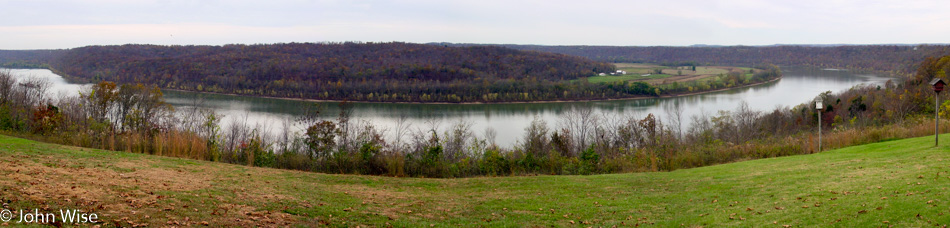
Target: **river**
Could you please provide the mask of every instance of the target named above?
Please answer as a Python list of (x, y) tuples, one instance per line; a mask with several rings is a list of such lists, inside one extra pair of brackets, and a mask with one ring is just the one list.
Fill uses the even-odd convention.
[[(824, 91), (838, 92), (860, 84), (882, 85), (893, 78), (869, 74), (857, 74), (846, 70), (793, 67), (782, 67), (784, 77), (778, 81), (755, 86), (703, 94), (664, 98), (583, 102), (489, 104), (405, 104), (383, 103), (352, 103), (354, 119), (370, 123), (382, 129), (387, 129), (386, 137), (396, 137), (395, 130), (399, 125), (412, 131), (429, 129), (433, 127), (443, 130), (458, 122), (469, 123), (476, 136), (483, 137), (487, 129), (491, 129), (498, 135), (493, 139), (499, 146), (510, 147), (516, 145), (521, 138), (525, 129), (533, 119), (540, 118), (546, 121), (550, 128), (556, 128), (564, 112), (577, 105), (589, 105), (598, 115), (613, 116), (633, 116), (641, 118), (650, 113), (666, 120), (671, 106), (680, 105), (684, 127), (688, 127), (690, 117), (704, 113), (714, 115), (720, 110), (734, 110), (744, 101), (753, 110), (768, 111), (780, 106), (787, 107), (810, 101)], [(197, 97), (203, 105), (225, 116), (221, 123), (226, 127), (233, 121), (246, 121), (251, 125), (260, 125), (273, 134), (281, 130), (284, 121), (291, 121), (304, 112), (308, 106), (317, 103), (323, 105), (326, 118), (333, 119), (338, 112), (337, 102), (310, 102), (294, 100), (173, 91), (164, 91), (166, 101), (178, 110), (184, 110), (194, 105)], [(50, 94), (76, 94), (83, 85), (69, 83), (49, 70), (33, 69), (12, 69), (12, 73), (19, 79), (34, 77), (45, 78), (52, 83)], [(300, 131), (303, 126), (293, 126), (294, 131)]]

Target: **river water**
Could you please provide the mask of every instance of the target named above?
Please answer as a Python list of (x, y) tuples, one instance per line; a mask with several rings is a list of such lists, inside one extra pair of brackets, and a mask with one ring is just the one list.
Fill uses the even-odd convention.
[[(390, 138), (395, 137), (397, 125), (410, 130), (446, 129), (459, 122), (470, 124), (477, 137), (484, 137), (487, 128), (497, 133), (494, 142), (505, 147), (515, 146), (521, 138), (525, 129), (534, 118), (544, 119), (551, 128), (555, 128), (565, 112), (578, 105), (590, 106), (598, 115), (611, 116), (633, 116), (641, 118), (651, 113), (665, 120), (674, 106), (679, 105), (684, 127), (688, 129), (689, 117), (705, 113), (713, 115), (720, 110), (735, 110), (743, 101), (753, 110), (768, 111), (780, 106), (787, 107), (811, 101), (820, 93), (827, 91), (838, 92), (860, 84), (881, 85), (893, 78), (875, 75), (853, 73), (846, 70), (793, 67), (782, 67), (784, 77), (778, 81), (756, 86), (696, 95), (664, 98), (584, 102), (530, 103), (500, 104), (405, 104), (383, 103), (352, 103), (353, 119), (367, 122), (387, 131), (386, 136)], [(173, 91), (164, 91), (166, 101), (178, 110), (186, 110), (197, 102), (225, 116), (222, 121), (223, 129), (233, 121), (246, 121), (250, 126), (259, 125), (274, 134), (283, 129), (283, 121), (292, 121), (314, 103), (323, 105), (326, 118), (334, 119), (339, 110), (336, 102), (312, 102), (293, 100)], [(12, 73), (20, 79), (29, 78), (45, 78), (52, 83), (50, 94), (76, 94), (83, 85), (69, 83), (49, 70), (27, 69), (13, 69)], [(302, 126), (292, 126), (292, 129), (299, 132)]]

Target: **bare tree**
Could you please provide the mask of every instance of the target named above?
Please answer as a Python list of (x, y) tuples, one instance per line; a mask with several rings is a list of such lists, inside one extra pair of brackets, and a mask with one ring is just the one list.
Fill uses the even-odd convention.
[(695, 141), (706, 143), (710, 142), (714, 139), (715, 133), (715, 128), (708, 113), (702, 110), (699, 115), (691, 116), (691, 126), (689, 130), (689, 135), (691, 135)]
[(588, 104), (583, 105), (573, 106), (563, 114), (559, 122), (560, 128), (565, 129), (564, 133), (569, 133), (569, 136), (574, 144), (571, 153), (573, 155), (577, 155), (588, 146), (594, 132), (594, 128), (598, 122), (598, 118), (594, 113), (593, 108)]
[(640, 117), (631, 115), (626, 117), (622, 123), (618, 124), (617, 133), (617, 139), (619, 146), (629, 149), (633, 149), (638, 148), (644, 146), (644, 130), (639, 124)]
[(0, 105), (12, 102), (14, 89), (15, 89), (16, 81), (12, 74), (9, 70), (4, 69), (0, 71)]
[(593, 143), (598, 146), (597, 150), (607, 156), (613, 156), (617, 155), (616, 152), (619, 152), (616, 147), (622, 147), (623, 145), (619, 130), (623, 127), (624, 119), (621, 115), (613, 114), (603, 113), (599, 119), (594, 131), (594, 139)]
[(734, 119), (737, 126), (737, 130), (738, 136), (736, 143), (741, 143), (751, 139), (758, 136), (759, 134), (758, 130), (755, 125), (757, 121), (761, 116), (761, 112), (759, 111), (751, 110), (746, 101), (742, 101), (736, 111)]
[(280, 153), (282, 154), (291, 151), (293, 144), (294, 139), (297, 136), (293, 132), (293, 120), (289, 117), (284, 119), (281, 123), (281, 129), (279, 137), (278, 147), (280, 148)]
[(734, 116), (730, 111), (720, 110), (717, 116), (711, 118), (711, 120), (715, 127), (716, 131), (717, 137), (731, 143), (736, 144), (741, 140), (738, 128), (734, 118)]
[(19, 83), (22, 90), (22, 94), (24, 95), (22, 102), (26, 102), (26, 106), (34, 106), (46, 102), (46, 97), (48, 89), (50, 88), (52, 83), (45, 79), (37, 78), (31, 78)]
[(490, 147), (493, 148), (497, 147), (496, 140), (497, 135), (497, 131), (493, 128), (489, 126), (485, 128), (484, 132), (484, 136), (489, 148)]
[(302, 115), (297, 116), (296, 121), (303, 126), (311, 126), (323, 120), (321, 115), (324, 110), (324, 108), (321, 103), (311, 103), (311, 105), (307, 106)]
[(248, 114), (246, 112), (242, 118), (236, 118), (232, 119), (228, 126), (227, 131), (225, 135), (226, 139), (225, 146), (225, 150), (233, 153), (238, 149), (241, 143), (245, 141), (248, 137), (250, 129), (248, 128), (247, 123)]
[(667, 124), (671, 129), (676, 136), (677, 139), (682, 139), (683, 110), (678, 100), (664, 106), (664, 111), (667, 117)]
[(549, 130), (546, 122), (538, 116), (535, 116), (533, 120), (525, 130), (522, 146), (526, 154), (529, 154), (537, 158), (547, 156), (547, 154), (550, 150), (550, 145), (548, 136)]
[(396, 121), (396, 125), (393, 134), (394, 132), (392, 143), (393, 152), (397, 151), (401, 151), (406, 149), (404, 143), (403, 138), (409, 135), (411, 127), (411, 123), (408, 122), (408, 116), (404, 113), (400, 113), (400, 114)]
[(474, 135), (471, 129), (472, 123), (466, 121), (460, 120), (453, 124), (447, 133), (445, 133), (445, 143), (444, 158), (448, 161), (456, 162), (469, 155), (465, 149), (469, 142), (473, 139)]
[(339, 142), (340, 151), (345, 151), (350, 152), (350, 147), (353, 136), (351, 136), (352, 128), (350, 121), (352, 115), (352, 111), (353, 105), (345, 101), (338, 103), (340, 111), (337, 121), (338, 121), (337, 126), (338, 126), (339, 138), (340, 144)]

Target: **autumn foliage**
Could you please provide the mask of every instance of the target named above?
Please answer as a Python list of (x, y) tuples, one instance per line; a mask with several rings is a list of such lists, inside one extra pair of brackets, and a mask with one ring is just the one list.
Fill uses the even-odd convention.
[(599, 72), (614, 71), (614, 65), (561, 54), (517, 50), (500, 47), (447, 47), (431, 45), (403, 43), (347, 43), (299, 43), (255, 45), (194, 46), (123, 45), (119, 46), (90, 46), (68, 50), (62, 56), (51, 61), (53, 69), (70, 78), (92, 81), (112, 81), (120, 83), (147, 83), (170, 89), (250, 95), (332, 100), (419, 102), (490, 102), (569, 99), (575, 96), (564, 96), (564, 90), (581, 97), (587, 86), (569, 85), (568, 80), (591, 76)]
[(775, 64), (781, 66), (808, 66), (824, 68), (837, 68), (854, 70), (882, 72), (898, 75), (912, 75), (921, 61), (928, 57), (950, 55), (950, 45), (794, 45), (748, 46), (700, 47), (638, 46), (551, 46), (529, 45), (504, 45), (514, 49), (550, 52), (585, 57), (598, 61), (617, 62), (639, 62), (668, 64), (687, 63), (703, 65), (756, 66), (764, 64)]

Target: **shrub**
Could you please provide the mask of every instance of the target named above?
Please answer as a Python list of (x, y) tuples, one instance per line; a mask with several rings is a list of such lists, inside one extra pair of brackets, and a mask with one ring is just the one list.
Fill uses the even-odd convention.
[(384, 164), (380, 159), (380, 152), (382, 148), (379, 144), (374, 141), (370, 141), (362, 144), (359, 150), (359, 161), (357, 165), (357, 169), (360, 169), (359, 173), (364, 174), (381, 174), (385, 173), (386, 166)]
[(582, 162), (579, 168), (579, 174), (587, 175), (598, 172), (598, 164), (600, 160), (600, 156), (597, 152), (592, 145), (583, 151), (581, 155), (581, 160)]
[(479, 161), (478, 165), (479, 169), (482, 174), (491, 176), (506, 175), (510, 175), (512, 170), (509, 163), (507, 159), (498, 152), (497, 149), (488, 149), (483, 153), (482, 157)]

